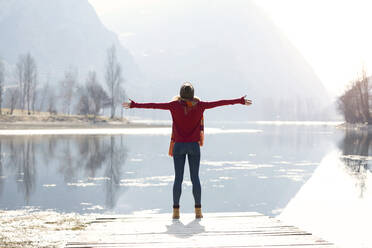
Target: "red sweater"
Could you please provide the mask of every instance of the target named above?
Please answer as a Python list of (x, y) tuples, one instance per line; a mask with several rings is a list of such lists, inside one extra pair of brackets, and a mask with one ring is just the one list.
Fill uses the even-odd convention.
[(157, 109), (170, 110), (172, 116), (173, 122), (172, 128), (174, 134), (175, 142), (198, 142), (200, 139), (200, 125), (204, 110), (209, 109), (220, 106), (236, 104), (245, 104), (244, 97), (230, 100), (224, 100), (208, 102), (200, 101), (191, 107), (187, 106), (184, 101), (174, 101), (166, 103), (141, 103), (131, 102), (130, 108), (146, 108)]

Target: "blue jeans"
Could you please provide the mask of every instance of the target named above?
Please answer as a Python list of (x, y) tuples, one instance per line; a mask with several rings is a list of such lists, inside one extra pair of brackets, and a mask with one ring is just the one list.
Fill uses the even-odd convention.
[(200, 145), (196, 142), (175, 142), (173, 150), (173, 155), (175, 174), (175, 178), (173, 188), (173, 201), (174, 207), (179, 207), (179, 203), (182, 190), (182, 183), (183, 179), (186, 156), (187, 154), (191, 179), (192, 183), (192, 190), (195, 202), (195, 206), (200, 207), (201, 203), (201, 187), (199, 177), (200, 155)]

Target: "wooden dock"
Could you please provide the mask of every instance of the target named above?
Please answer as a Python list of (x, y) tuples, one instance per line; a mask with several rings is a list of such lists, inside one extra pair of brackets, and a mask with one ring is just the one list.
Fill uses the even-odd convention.
[(173, 221), (170, 214), (125, 215), (98, 218), (82, 233), (76, 239), (71, 241), (66, 244), (66, 248), (129, 247), (173, 247), (192, 248), (201, 247), (205, 248), (226, 247), (257, 247), (276, 248), (280, 247), (297, 248), (311, 247), (312, 248), (336, 248), (333, 244), (300, 230), (293, 226), (285, 225), (276, 219), (268, 217), (258, 213), (250, 212), (245, 212), (241, 213), (205, 213), (203, 219), (195, 221), (194, 214), (182, 214), (180, 221)]

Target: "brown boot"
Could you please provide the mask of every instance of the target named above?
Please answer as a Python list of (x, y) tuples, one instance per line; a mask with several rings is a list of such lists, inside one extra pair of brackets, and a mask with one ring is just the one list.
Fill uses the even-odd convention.
[(201, 212), (201, 207), (195, 207), (195, 218), (198, 219), (203, 218), (202, 211)]
[(180, 212), (179, 207), (173, 207), (173, 214), (172, 218), (175, 219), (179, 219), (180, 217)]

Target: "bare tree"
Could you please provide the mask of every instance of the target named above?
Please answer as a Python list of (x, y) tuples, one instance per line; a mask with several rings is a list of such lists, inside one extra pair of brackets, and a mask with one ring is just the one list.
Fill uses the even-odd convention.
[(101, 109), (107, 106), (110, 100), (107, 94), (103, 88), (98, 82), (97, 79), (96, 74), (94, 71), (90, 72), (89, 72), (87, 81), (86, 86), (88, 96), (90, 100), (88, 101), (92, 104), (89, 105), (92, 106), (91, 111), (94, 115), (94, 118), (100, 113)]
[(23, 110), (24, 110), (25, 102), (25, 94), (26, 96), (25, 89), (24, 74), (25, 68), (24, 70), (23, 56), (20, 56), (18, 59), (16, 66), (15, 73), (16, 78), (18, 85), (19, 91), (18, 89), (19, 95), (19, 108)]
[(47, 100), (47, 111), (51, 114), (56, 114), (57, 112), (57, 107), (56, 109), (57, 104), (55, 91), (52, 88), (48, 87)]
[(82, 86), (79, 86), (77, 90), (79, 96), (79, 100), (78, 100), (76, 108), (77, 109), (77, 113), (81, 115), (86, 115), (90, 114), (90, 106), (89, 99), (88, 95), (86, 91), (86, 88)]
[(31, 99), (31, 109), (33, 113), (34, 115), (35, 113), (35, 106), (38, 96), (39, 98), (40, 92), (40, 88), (38, 91), (36, 84), (36, 83), (32, 85), (32, 87), (31, 92), (32, 90)]
[(48, 99), (49, 87), (49, 83), (47, 80), (46, 84), (45, 82), (42, 88), (41, 87), (40, 95), (38, 111), (43, 111), (45, 108), (44, 107), (46, 103), (47, 97)]
[(2, 113), (2, 109), (3, 97), (4, 87), (5, 71), (4, 65), (2, 61), (0, 59), (0, 116)]
[(37, 81), (37, 68), (36, 63), (32, 56), (28, 53), (26, 56), (25, 63), (25, 74), (26, 92), (26, 96), (27, 110), (29, 115), (31, 114), (30, 110), (34, 104), (36, 91)]
[(94, 118), (100, 113), (103, 108), (109, 106), (110, 100), (106, 92), (103, 88), (99, 83), (95, 72), (91, 70), (88, 74), (85, 86), (78, 87), (79, 100), (77, 104), (77, 109), (79, 114), (87, 115), (89, 114), (94, 115)]
[[(121, 85), (118, 90), (118, 93), (117, 104), (120, 106), (122, 102), (124, 102), (126, 99), (126, 94), (124, 89)], [(120, 108), (120, 116), (122, 120), (123, 117), (123, 108)]]
[(358, 79), (350, 83), (349, 86), (342, 95), (338, 98), (338, 107), (339, 111), (343, 114), (345, 121), (349, 123), (368, 123), (368, 124), (372, 123), (372, 120), (370, 112), (370, 95), (371, 85), (369, 84), (369, 80), (366, 74), (365, 70), (362, 71), (362, 76)]
[(38, 95), (38, 103), (37, 110), (40, 111), (46, 111), (50, 113), (50, 114), (54, 114), (58, 112), (57, 111), (56, 107), (58, 103), (58, 99), (56, 96), (54, 88), (50, 86), (49, 80), (47, 80), (40, 89), (36, 92)]
[(116, 49), (114, 45), (112, 45), (107, 51), (107, 58), (105, 72), (106, 70), (105, 76), (106, 84), (108, 88), (108, 91), (110, 99), (110, 103), (111, 113), (110, 118), (114, 118), (118, 100), (117, 102), (118, 97), (119, 89), (123, 81), (122, 74), (122, 69), (117, 59), (116, 53)]
[(15, 108), (18, 102), (20, 94), (19, 88), (10, 88), (6, 90), (5, 98), (7, 105), (10, 109), (10, 115), (12, 115)]
[(367, 77), (365, 69), (362, 70), (362, 75), (358, 82), (357, 81), (356, 86), (358, 93), (358, 95), (360, 103), (360, 111), (362, 115), (365, 122), (370, 123), (371, 123), (371, 117), (369, 107), (369, 81)]
[(70, 68), (70, 69), (66, 71), (64, 75), (64, 79), (60, 82), (61, 91), (63, 102), (62, 107), (63, 105), (63, 112), (67, 114), (71, 114), (71, 108), (72, 98), (75, 91), (75, 86), (76, 88), (78, 74), (76, 69), (74, 69)]
[(50, 86), (49, 81), (47, 81), (43, 86), (40, 91), (39, 90), (41, 97), (40, 95), (39, 106), (39, 110), (44, 110), (48, 112), (50, 113), (48, 114), (56, 114), (57, 112), (57, 108), (59, 100), (58, 99), (56, 96), (55, 88)]
[(35, 99), (34, 94), (35, 94), (37, 79), (37, 69), (36, 62), (29, 52), (28, 54), (20, 56), (16, 65), (16, 77), (18, 82), (20, 93), (20, 106), (23, 111), (27, 104), (27, 108), (28, 114), (32, 114), (30, 112), (32, 106)]

